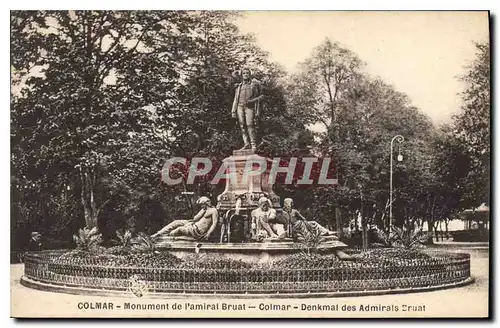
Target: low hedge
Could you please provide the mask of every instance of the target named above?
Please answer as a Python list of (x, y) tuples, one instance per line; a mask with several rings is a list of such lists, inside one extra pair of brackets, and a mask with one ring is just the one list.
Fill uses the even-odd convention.
[(477, 229), (475, 230), (464, 230), (454, 231), (450, 232), (452, 236), (454, 241), (461, 242), (488, 242), (489, 240), (489, 230), (481, 230)]

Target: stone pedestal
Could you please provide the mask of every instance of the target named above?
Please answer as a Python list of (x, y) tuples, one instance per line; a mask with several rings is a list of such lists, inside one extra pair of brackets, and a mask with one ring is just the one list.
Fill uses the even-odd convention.
[[(223, 160), (226, 169), (226, 173), (233, 173), (233, 179), (226, 179), (225, 190), (218, 197), (218, 202), (217, 206), (220, 218), (221, 228), (220, 242), (248, 242), (255, 241), (256, 236), (251, 231), (252, 221), (251, 216), (251, 212), (258, 207), (258, 200), (262, 197), (267, 197), (271, 202), (278, 215), (282, 213), (280, 202), (280, 198), (275, 194), (269, 181), (269, 177), (272, 161), (256, 154), (251, 150), (239, 150), (233, 151), (233, 155)], [(261, 174), (248, 176), (246, 171), (257, 171), (259, 165), (266, 166)]]
[[(252, 210), (258, 207), (258, 199), (264, 196), (270, 199), (273, 207), (277, 210), (281, 210), (280, 199), (274, 192), (270, 183), (269, 185), (269, 175), (272, 162), (270, 159), (262, 157), (249, 150), (243, 150), (239, 151), (233, 151), (233, 156), (223, 159), (229, 169), (235, 169), (236, 181), (229, 179), (226, 180), (226, 184), (224, 192), (218, 198), (218, 209), (222, 212), (229, 210), (236, 209), (238, 199), (240, 200), (238, 208), (243, 211)], [(245, 176), (245, 171), (249, 168), (251, 163), (259, 162), (262, 161), (267, 162), (267, 168), (263, 173), (257, 176), (249, 176), (245, 184), (244, 178)]]

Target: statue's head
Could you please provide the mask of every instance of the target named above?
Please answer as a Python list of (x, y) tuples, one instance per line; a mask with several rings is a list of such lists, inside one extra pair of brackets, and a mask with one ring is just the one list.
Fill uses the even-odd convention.
[(269, 199), (265, 197), (261, 197), (258, 202), (260, 208), (265, 211), (269, 210), (269, 209), (272, 205)]
[(209, 198), (205, 196), (203, 196), (199, 198), (196, 203), (201, 206), (204, 207), (206, 207), (211, 206), (211, 202)]
[(241, 71), (242, 79), (246, 81), (251, 79), (252, 75), (252, 71), (248, 68), (242, 68)]
[(285, 198), (284, 201), (284, 207), (288, 208), (292, 208), (293, 206), (293, 200), (290, 198)]

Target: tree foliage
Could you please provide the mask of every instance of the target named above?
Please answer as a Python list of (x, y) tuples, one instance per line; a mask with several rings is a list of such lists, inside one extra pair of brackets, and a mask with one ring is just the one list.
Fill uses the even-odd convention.
[[(316, 152), (334, 157), (339, 186), (319, 187), (312, 192), (312, 200), (305, 207), (328, 225), (343, 225), (361, 218), (361, 227), (371, 223), (388, 229), (390, 162), (390, 142), (395, 135), (402, 135), (405, 139), (403, 143), (395, 142), (393, 151), (394, 159), (393, 176), (394, 198), (393, 207), (396, 226), (411, 229), (421, 229), (425, 221), (430, 229), (436, 229), (436, 223), (471, 205), (470, 199), (483, 199), (477, 190), (487, 185), (484, 178), (489, 177), (489, 168), (486, 164), (489, 154), (489, 92), (489, 50), (483, 46), (478, 46), (480, 53), (469, 74), (462, 79), (471, 85), (463, 96), (467, 113), (461, 114), (460, 118), (467, 121), (455, 130), (461, 130), (461, 138), (456, 138), (449, 126), (437, 127), (417, 108), (412, 105), (409, 98), (378, 78), (374, 78), (365, 73), (363, 61), (349, 50), (330, 40), (324, 40), (301, 65), (298, 72), (290, 77), (287, 87), (288, 110), (310, 126), (315, 133)], [(473, 189), (470, 184), (472, 176), (481, 178)], [(343, 215), (342, 221), (335, 214), (335, 208), (340, 208)], [(404, 155), (402, 162), (395, 160), (398, 154)]]
[(454, 131), (458, 140), (465, 147), (463, 154), (469, 158), (469, 169), (467, 173), (467, 184), (468, 188), (465, 201), (473, 207), (477, 207), (483, 203), (489, 205), (490, 199), (489, 195), (491, 146), (490, 119), (491, 104), (490, 101), (490, 49), (489, 44), (476, 44), (476, 57), (471, 64), (467, 67), (468, 71), (465, 75), (461, 76), (461, 80), (465, 86), (465, 91), (461, 94), (463, 104), (460, 113), (454, 118)]
[(270, 135), (274, 149), (288, 144), (286, 136), (301, 129), (291, 117), (283, 121), (285, 110), (282, 88), (279, 81), (284, 74), (280, 67), (269, 62), (266, 53), (256, 46), (253, 37), (240, 34), (234, 23), (235, 12), (131, 11), (16, 11), (11, 13), (12, 65), (13, 80), (11, 110), (13, 224), (25, 229), (19, 235), (27, 234), (30, 226), (46, 226), (52, 216), (63, 223), (70, 221), (78, 227), (99, 227), (106, 240), (114, 236), (116, 228), (128, 228), (136, 232), (157, 229), (174, 218), (190, 214), (188, 205), (180, 195), (181, 191), (194, 191), (195, 195), (208, 194), (214, 202), (218, 187), (201, 180), (193, 186), (182, 185), (171, 187), (162, 184), (160, 172), (165, 161), (174, 156), (190, 157), (209, 155), (217, 164), (241, 143), (235, 120), (229, 115), (236, 82), (230, 73), (244, 65), (251, 68), (258, 79), (263, 83), (266, 96), (262, 132)]

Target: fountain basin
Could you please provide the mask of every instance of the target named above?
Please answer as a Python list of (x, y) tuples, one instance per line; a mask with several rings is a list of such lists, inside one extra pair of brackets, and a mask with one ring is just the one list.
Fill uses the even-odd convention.
[[(168, 237), (161, 240), (158, 244), (158, 249), (167, 251), (181, 259), (197, 253), (209, 256), (243, 261), (249, 263), (263, 263), (277, 261), (282, 259), (291, 254), (308, 250), (302, 245), (294, 242), (290, 239), (272, 240), (267, 240), (263, 242), (229, 243), (220, 243), (202, 242), (186, 239)], [(324, 254), (335, 253), (347, 247), (347, 245), (337, 240), (328, 240), (316, 246), (318, 251)]]

